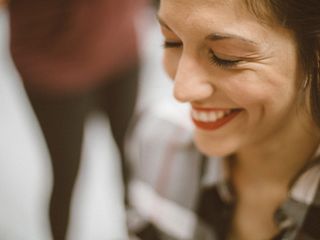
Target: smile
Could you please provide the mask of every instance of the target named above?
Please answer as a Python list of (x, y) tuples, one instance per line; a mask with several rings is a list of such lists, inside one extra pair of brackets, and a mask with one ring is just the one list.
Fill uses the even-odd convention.
[(229, 122), (237, 116), (242, 110), (240, 109), (220, 109), (192, 108), (191, 115), (193, 121), (196, 126), (202, 129), (207, 130), (214, 130), (219, 128), (223, 126)]

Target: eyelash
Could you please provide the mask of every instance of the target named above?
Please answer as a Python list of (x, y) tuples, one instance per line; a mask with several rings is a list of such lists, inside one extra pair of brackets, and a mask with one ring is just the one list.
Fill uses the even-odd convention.
[(219, 67), (226, 68), (230, 68), (235, 67), (242, 61), (240, 60), (228, 60), (217, 57), (215, 53), (211, 50), (209, 50), (210, 58), (211, 63), (212, 63), (218, 66)]
[(165, 41), (162, 46), (164, 47), (162, 48), (180, 48), (182, 45), (182, 43), (178, 42), (171, 42)]
[[(209, 52), (210, 56), (210, 62), (215, 65), (222, 68), (229, 68), (236, 67), (238, 63), (242, 62), (240, 61), (242, 60), (230, 60), (222, 59), (216, 56), (216, 55), (210, 48)], [(182, 43), (180, 42), (169, 42), (165, 41), (163, 44), (163, 48), (178, 48), (182, 47)]]

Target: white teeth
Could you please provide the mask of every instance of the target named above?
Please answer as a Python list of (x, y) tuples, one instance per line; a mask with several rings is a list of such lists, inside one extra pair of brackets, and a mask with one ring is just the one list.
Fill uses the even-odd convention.
[(217, 113), (217, 117), (218, 119), (222, 118), (225, 114), (224, 112), (220, 111), (218, 112)]
[(209, 120), (209, 115), (204, 112), (201, 112), (198, 114), (199, 120), (206, 122), (210, 121)]
[(199, 121), (206, 122), (214, 122), (224, 117), (230, 113), (231, 111), (232, 110), (220, 111), (203, 111), (192, 109), (192, 110), (191, 114), (194, 119)]
[(209, 117), (209, 121), (212, 122), (216, 121), (217, 119), (217, 114), (214, 112), (210, 112), (208, 113)]

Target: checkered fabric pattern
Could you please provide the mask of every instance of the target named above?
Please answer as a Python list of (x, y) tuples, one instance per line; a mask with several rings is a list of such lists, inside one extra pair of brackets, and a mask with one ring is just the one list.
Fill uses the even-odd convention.
[[(197, 151), (192, 140), (192, 125), (190, 120), (188, 107), (169, 101), (145, 112), (140, 118), (132, 131), (127, 145), (128, 154), (131, 158), (130, 163), (133, 173), (129, 189), (130, 202), (132, 207), (128, 212), (128, 225), (131, 238), (143, 240), (221, 240), (226, 239), (232, 216), (235, 199), (232, 193), (232, 188), (228, 180), (228, 169), (226, 165), (227, 161), (220, 158), (207, 158)], [(272, 240), (320, 240), (320, 166), (317, 152), (311, 164), (306, 167), (292, 185), (287, 199), (274, 214), (274, 220), (279, 225), (280, 233)]]

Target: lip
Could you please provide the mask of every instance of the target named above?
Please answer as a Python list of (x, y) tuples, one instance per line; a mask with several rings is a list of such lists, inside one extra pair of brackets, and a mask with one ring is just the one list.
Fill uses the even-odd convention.
[(200, 113), (207, 113), (211, 112), (215, 113), (220, 112), (224, 112), (225, 116), (213, 121), (208, 120), (204, 121), (195, 118), (191, 112), (191, 117), (193, 122), (196, 126), (197, 127), (204, 130), (211, 130), (209, 131), (215, 130), (224, 126), (236, 117), (243, 109), (233, 109), (213, 108), (209, 108), (193, 107), (192, 109), (197, 112)]

